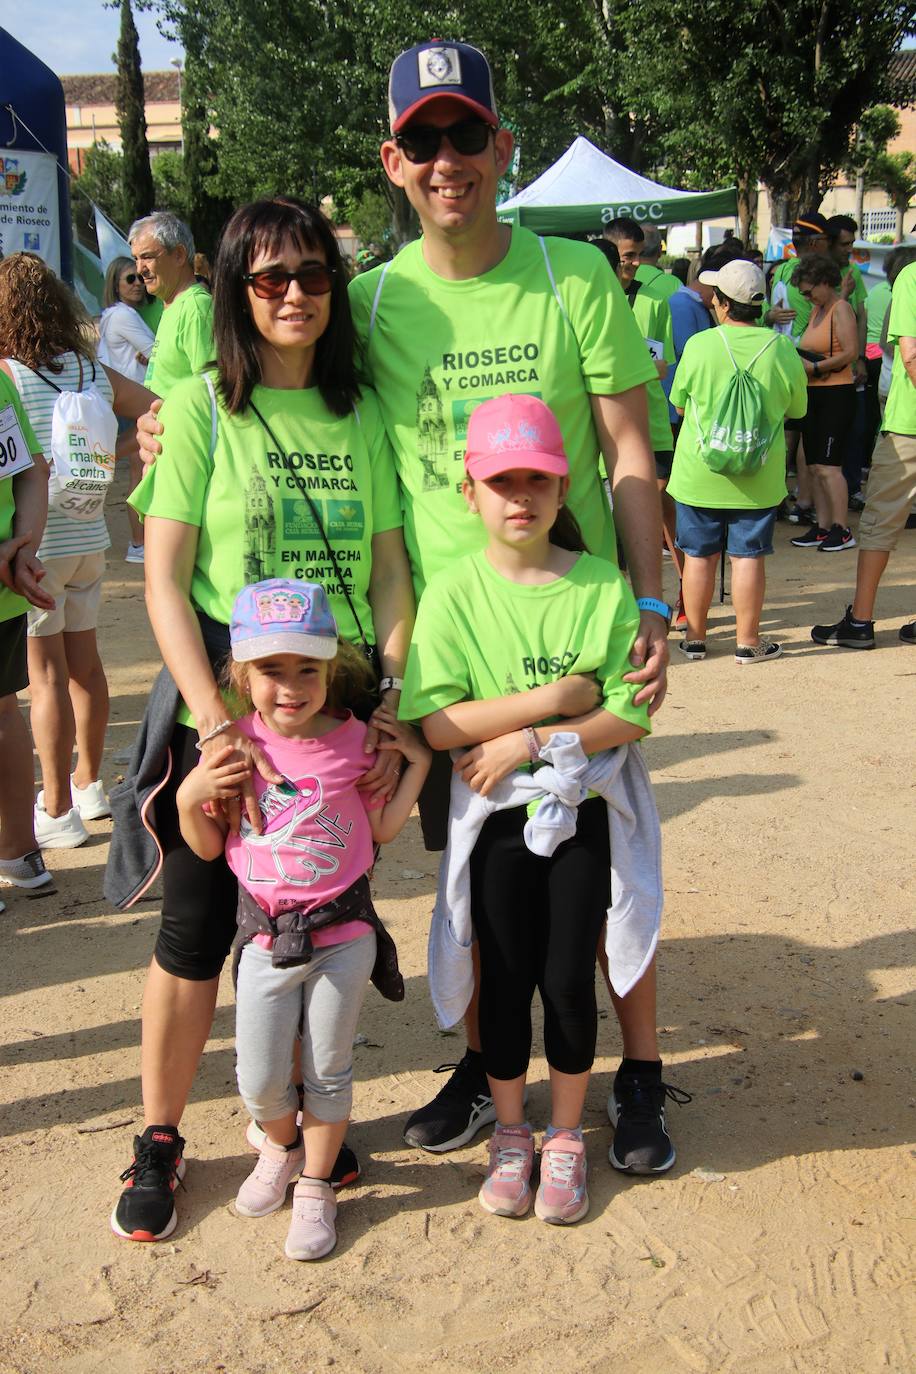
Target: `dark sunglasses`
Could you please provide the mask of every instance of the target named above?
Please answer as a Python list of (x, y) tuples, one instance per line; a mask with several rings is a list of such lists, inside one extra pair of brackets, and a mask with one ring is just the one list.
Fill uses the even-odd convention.
[(121, 279), (122, 283), (132, 285), (143, 280), (136, 272), (127, 272)]
[(453, 149), (463, 157), (482, 153), (487, 146), (492, 132), (491, 126), (479, 119), (465, 119), (444, 127), (418, 124), (412, 125), (395, 135), (395, 142), (410, 163), (425, 163), (431, 161), (438, 155), (443, 138), (447, 137)]
[(305, 294), (317, 296), (328, 294), (332, 289), (336, 269), (321, 263), (307, 263), (293, 273), (280, 269), (270, 269), (245, 275), (242, 280), (251, 286), (256, 296), (262, 299), (280, 299), (287, 294), (290, 284), (294, 279)]

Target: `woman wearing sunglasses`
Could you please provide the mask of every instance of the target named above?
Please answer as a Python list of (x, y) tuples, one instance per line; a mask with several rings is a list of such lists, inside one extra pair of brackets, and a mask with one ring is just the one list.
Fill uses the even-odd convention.
[[(99, 344), (98, 353), (100, 361), (140, 384), (144, 384), (147, 366), (155, 335), (140, 314), (140, 307), (152, 302), (131, 257), (121, 256), (112, 260), (106, 272), (103, 294), (103, 312), (98, 321)], [(136, 427), (131, 421), (120, 421), (117, 458), (128, 457), (130, 464), (130, 493), (135, 489), (142, 475), (142, 464), (136, 444)], [(126, 556), (128, 562), (143, 563), (143, 527), (138, 515), (128, 506), (130, 538)]]
[(804, 255), (795, 271), (793, 285), (812, 307), (809, 321), (798, 345), (808, 382), (808, 409), (801, 426), (805, 460), (812, 477), (816, 524), (790, 541), (794, 546), (828, 552), (855, 548), (856, 542), (846, 522), (849, 492), (843, 469), (845, 450), (854, 425), (856, 400), (853, 366), (858, 355), (858, 336), (855, 312), (841, 295), (841, 269), (830, 256)]
[[(234, 598), (244, 585), (278, 577), (322, 582), (342, 637), (379, 662), (381, 702), (396, 713), (414, 608), (394, 464), (374, 394), (358, 386), (346, 276), (335, 236), (319, 212), (293, 198), (280, 197), (243, 206), (227, 221), (213, 275), (215, 368), (173, 387), (162, 407), (162, 452), (131, 500), (146, 522), (146, 586), (150, 618), (168, 671), (154, 687), (130, 780), (113, 798), (116, 826), (105, 891), (123, 906), (143, 895), (162, 868), (163, 894), (161, 925), (144, 996), (142, 1074), (146, 1125), (111, 1222), (116, 1233), (139, 1240), (163, 1239), (176, 1225), (172, 1193), (184, 1170), (179, 1123), (211, 1025), (219, 974), (235, 934), (237, 885), (224, 860), (202, 862), (182, 841), (178, 826), (175, 790), (200, 757), (233, 745), (249, 768), (238, 797), (225, 802), (228, 825), (237, 832), (243, 815), (258, 834), (263, 827), (251, 773), (256, 768), (269, 784), (285, 785), (252, 740), (238, 729), (217, 678), (229, 649), (229, 626)], [(401, 755), (385, 752), (360, 785), (381, 799), (396, 787)], [(345, 1146), (330, 1182), (337, 1186), (358, 1176), (358, 1166)], [(328, 863), (348, 844), (328, 817)], [(155, 830), (156, 842), (144, 841), (143, 825)], [(365, 752), (374, 752), (375, 732), (370, 729)]]

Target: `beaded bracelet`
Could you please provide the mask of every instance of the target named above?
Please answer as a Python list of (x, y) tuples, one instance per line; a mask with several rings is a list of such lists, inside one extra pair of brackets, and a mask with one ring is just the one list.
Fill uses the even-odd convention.
[(203, 746), (233, 727), (235, 722), (227, 719), (219, 724), (207, 734), (196, 742), (195, 747), (198, 752), (202, 751)]

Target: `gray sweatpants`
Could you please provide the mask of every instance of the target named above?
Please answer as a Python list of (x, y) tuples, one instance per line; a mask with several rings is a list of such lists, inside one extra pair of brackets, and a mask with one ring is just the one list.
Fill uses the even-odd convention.
[(302, 1065), (306, 1110), (319, 1120), (330, 1124), (348, 1119), (352, 1101), (352, 1044), (376, 952), (376, 933), (370, 929), (365, 936), (345, 943), (316, 948), (310, 963), (284, 969), (272, 967), (270, 952), (251, 941), (244, 946), (239, 967), (236, 1000), (237, 1073), (239, 1090), (247, 1110), (257, 1121), (269, 1122), (297, 1109), (297, 1097), (290, 1080), (294, 1041), (302, 1022)]

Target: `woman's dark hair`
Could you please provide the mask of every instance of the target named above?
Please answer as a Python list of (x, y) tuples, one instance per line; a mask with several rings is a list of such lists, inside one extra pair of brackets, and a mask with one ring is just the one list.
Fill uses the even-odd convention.
[(689, 258), (685, 257), (679, 257), (672, 260), (670, 266), (671, 274), (681, 281), (683, 285), (687, 284), (691, 264)]
[(571, 552), (586, 552), (586, 546), (578, 522), (568, 506), (563, 505), (558, 511), (555, 521), (549, 533), (549, 540), (551, 544)]
[(842, 278), (841, 269), (831, 256), (824, 254), (810, 254), (802, 257), (792, 277), (791, 284), (797, 288), (802, 283), (811, 286), (826, 285), (834, 289), (839, 288)]
[(720, 302), (728, 307), (730, 318), (737, 323), (752, 324), (761, 322), (761, 303), (747, 303), (735, 301), (722, 293), (716, 286), (713, 294)]
[(42, 368), (60, 374), (64, 366), (61, 356), (71, 351), (89, 361), (94, 359), (94, 331), (90, 320), (79, 300), (70, 289), (38, 255), (29, 252), (11, 254), (0, 263), (0, 356), (8, 356), (33, 369)]
[(334, 414), (344, 417), (360, 394), (355, 365), (355, 338), (347, 291), (348, 276), (334, 232), (320, 211), (292, 196), (280, 196), (244, 205), (233, 214), (224, 227), (213, 270), (214, 333), (220, 391), (230, 414), (238, 414), (248, 406), (254, 387), (262, 379), (258, 345), (259, 336), (247, 307), (247, 287), (244, 280), (258, 254), (281, 252), (290, 241), (308, 250), (320, 250), (333, 271), (329, 325), (316, 344), (314, 378), (323, 400)]

